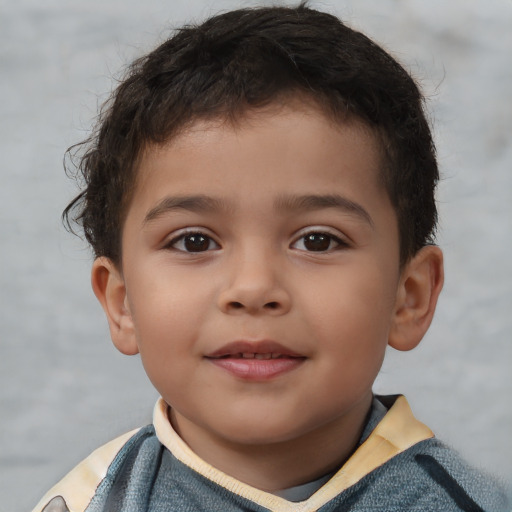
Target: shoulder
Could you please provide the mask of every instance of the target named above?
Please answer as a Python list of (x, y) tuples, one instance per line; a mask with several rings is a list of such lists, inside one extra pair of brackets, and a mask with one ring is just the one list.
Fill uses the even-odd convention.
[(399, 493), (416, 506), (413, 510), (439, 510), (441, 506), (443, 510), (484, 512), (504, 512), (510, 510), (506, 494), (498, 481), (483, 471), (468, 464), (456, 451), (437, 439), (433, 438), (418, 443), (394, 458), (375, 472), (375, 483), (381, 482), (382, 489), (389, 488), (399, 482), (401, 487)]
[(51, 489), (42, 498), (32, 512), (83, 512), (94, 497), (98, 488), (119, 465), (122, 460), (148, 436), (154, 436), (154, 430), (152, 426), (148, 426), (141, 429), (137, 429), (120, 436), (97, 449), (81, 462)]
[(361, 477), (353, 479), (355, 484), (339, 495), (340, 502), (357, 501), (362, 510), (372, 510), (385, 501), (386, 511), (397, 512), (405, 510), (420, 512), (459, 512), (463, 511), (510, 512), (507, 497), (500, 483), (483, 471), (470, 465), (454, 450), (436, 438), (430, 429), (415, 419), (404, 396), (378, 397), (388, 410), (366, 440), (344, 466), (340, 472), (346, 472), (356, 462), (365, 469)]

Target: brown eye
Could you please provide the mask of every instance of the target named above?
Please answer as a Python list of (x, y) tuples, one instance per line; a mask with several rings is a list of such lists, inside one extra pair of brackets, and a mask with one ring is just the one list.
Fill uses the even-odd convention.
[(341, 248), (345, 248), (349, 245), (341, 239), (328, 233), (319, 231), (315, 232), (312, 231), (300, 237), (292, 244), (292, 248), (308, 252), (329, 252)]
[(331, 236), (321, 233), (312, 233), (304, 236), (303, 242), (305, 249), (309, 251), (325, 251), (331, 248), (331, 243), (333, 242), (333, 238)]
[(184, 239), (184, 246), (187, 251), (192, 252), (199, 252), (208, 250), (210, 245), (210, 239), (200, 234), (193, 234), (191, 235), (187, 235)]
[(169, 245), (171, 248), (184, 252), (193, 253), (204, 252), (212, 250), (219, 249), (219, 245), (210, 237), (202, 233), (198, 232), (199, 233), (190, 233), (182, 235), (174, 239)]

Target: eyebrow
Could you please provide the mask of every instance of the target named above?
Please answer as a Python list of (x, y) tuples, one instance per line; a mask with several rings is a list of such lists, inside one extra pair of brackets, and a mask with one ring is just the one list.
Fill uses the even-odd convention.
[(178, 210), (183, 210), (201, 213), (209, 213), (223, 209), (227, 209), (227, 205), (222, 200), (203, 195), (196, 195), (192, 196), (178, 196), (166, 197), (150, 210), (149, 210), (144, 219), (144, 224), (148, 223), (170, 212)]
[(355, 215), (367, 223), (374, 228), (374, 222), (370, 215), (364, 207), (357, 203), (345, 197), (335, 194), (328, 194), (326, 195), (312, 195), (290, 196), (281, 196), (276, 202), (276, 206), (278, 210), (292, 211), (311, 211), (330, 208), (341, 210), (343, 212)]
[[(372, 227), (374, 226), (373, 220), (367, 211), (359, 204), (342, 196), (336, 194), (320, 195), (279, 196), (274, 205), (278, 211), (294, 212), (301, 211), (312, 211), (330, 208), (341, 210), (343, 212), (358, 216)], [(228, 204), (223, 200), (204, 195), (195, 195), (191, 196), (174, 196), (166, 197), (161, 201), (147, 213), (144, 219), (144, 224), (148, 223), (170, 212), (178, 210), (183, 210), (200, 213), (210, 213), (221, 210), (228, 210)]]

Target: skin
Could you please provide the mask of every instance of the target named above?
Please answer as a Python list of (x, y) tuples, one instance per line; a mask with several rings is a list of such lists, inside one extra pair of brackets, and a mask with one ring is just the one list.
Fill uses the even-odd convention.
[[(140, 353), (147, 375), (171, 408), (170, 419), (177, 432), (197, 454), (212, 465), (250, 485), (270, 492), (309, 481), (336, 468), (351, 455), (362, 430), (372, 399), (372, 385), (381, 366), (387, 344), (404, 351), (416, 347), (429, 326), (443, 281), (442, 254), (437, 247), (426, 247), (400, 269), (399, 244), (396, 214), (378, 178), (380, 162), (379, 147), (371, 132), (355, 121), (335, 125), (314, 107), (294, 102), (248, 114), (237, 126), (221, 121), (200, 121), (163, 146), (148, 148), (139, 165), (137, 186), (123, 227), (122, 270), (105, 258), (96, 259), (92, 273), (93, 288), (107, 314), (113, 342), (124, 354)], [(299, 357), (288, 370), (262, 378), (239, 376), (209, 357), (230, 343), (242, 340), (259, 347), (264, 340), (276, 342)]]

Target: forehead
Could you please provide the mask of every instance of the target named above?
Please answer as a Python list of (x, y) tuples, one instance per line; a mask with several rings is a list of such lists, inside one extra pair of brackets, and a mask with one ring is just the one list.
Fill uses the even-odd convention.
[[(214, 168), (217, 157), (222, 160), (227, 150), (231, 150), (230, 160), (236, 155), (244, 165), (240, 167), (240, 172), (252, 164), (262, 164), (277, 154), (284, 161), (294, 154), (315, 161), (322, 161), (322, 155), (334, 157), (332, 149), (337, 146), (341, 138), (347, 140), (357, 151), (341, 154), (345, 148), (340, 148), (340, 165), (349, 158), (374, 159), (374, 168), (373, 177), (380, 175), (382, 148), (380, 138), (364, 123), (353, 116), (335, 119), (310, 98), (291, 97), (259, 109), (247, 109), (235, 116), (228, 118), (217, 116), (211, 119), (199, 119), (190, 121), (168, 140), (162, 144), (149, 144), (142, 153), (137, 166), (137, 184), (143, 185), (158, 165), (171, 153), (175, 155), (177, 165), (179, 159), (192, 163), (199, 158), (210, 157), (211, 161), (209, 167)], [(215, 182), (216, 174), (212, 171), (209, 177)], [(243, 151), (236, 153), (236, 145), (241, 150), (243, 145)]]
[(359, 196), (359, 200), (367, 203), (387, 201), (387, 195), (380, 183), (381, 152), (377, 137), (361, 122), (350, 118), (342, 123), (334, 121), (315, 106), (302, 102), (286, 103), (247, 112), (234, 122), (221, 118), (206, 120), (202, 119), (191, 123), (165, 144), (148, 147), (139, 162), (137, 181), (130, 211), (136, 206), (139, 216), (150, 216), (156, 205), (167, 197), (176, 198), (201, 195), (217, 200), (216, 204), (232, 208), (238, 205), (270, 205), (274, 208), (293, 197), (305, 197), (313, 194), (324, 196), (342, 194), (349, 202)]

